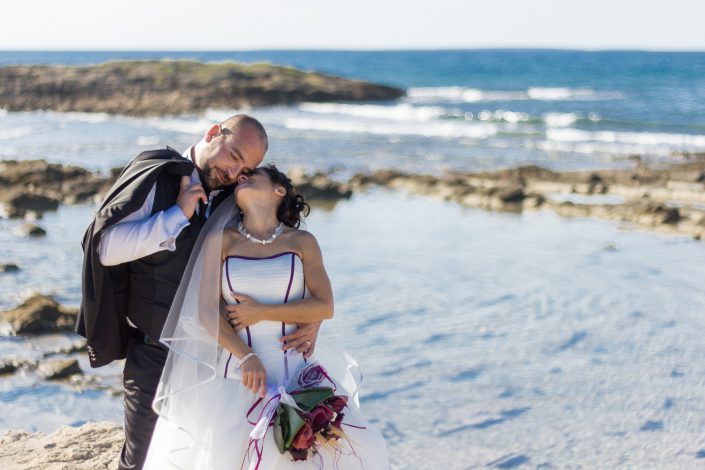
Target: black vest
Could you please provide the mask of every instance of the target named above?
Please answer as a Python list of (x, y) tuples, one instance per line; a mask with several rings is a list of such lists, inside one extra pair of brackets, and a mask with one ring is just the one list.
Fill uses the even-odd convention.
[[(127, 315), (130, 321), (141, 331), (155, 340), (159, 338), (172, 302), (202, 225), (199, 216), (194, 213), (189, 225), (182, 229), (176, 240), (176, 251), (163, 250), (129, 263), (129, 289)], [(180, 176), (166, 173), (162, 173), (157, 180), (152, 215), (160, 211), (167, 210), (175, 204), (179, 193)]]

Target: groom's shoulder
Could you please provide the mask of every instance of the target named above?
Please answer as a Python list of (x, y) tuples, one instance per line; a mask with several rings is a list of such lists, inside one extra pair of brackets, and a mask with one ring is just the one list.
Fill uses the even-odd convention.
[(132, 159), (123, 169), (118, 179), (128, 178), (132, 178), (138, 175), (149, 173), (158, 170), (166, 170), (167, 173), (172, 173), (178, 175), (185, 175), (190, 174), (194, 166), (192, 162), (170, 147), (167, 147), (162, 149), (150, 150), (142, 152)]
[(187, 162), (189, 161), (178, 152), (172, 148), (167, 146), (166, 148), (145, 151), (140, 153), (132, 160), (131, 164), (142, 162), (146, 162), (156, 164), (171, 161), (179, 162), (183, 161)]

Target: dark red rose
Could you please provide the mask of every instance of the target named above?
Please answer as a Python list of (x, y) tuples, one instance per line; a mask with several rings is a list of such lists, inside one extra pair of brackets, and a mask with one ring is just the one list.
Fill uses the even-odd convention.
[(296, 435), (292, 442), (291, 446), (302, 450), (306, 450), (312, 446), (315, 441), (314, 433), (310, 423), (307, 419), (301, 428)]
[(325, 428), (328, 424), (334, 417), (335, 414), (334, 411), (327, 406), (323, 405), (319, 405), (310, 412), (310, 416), (312, 428), (314, 433), (318, 432)]
[(340, 429), (342, 424), (345, 413), (338, 413), (331, 425), (336, 427), (339, 429)]
[(288, 450), (292, 456), (294, 461), (300, 461), (307, 460), (308, 453), (308, 449), (299, 449), (292, 447)]
[(348, 397), (343, 395), (335, 395), (325, 400), (325, 404), (332, 408), (336, 413), (340, 413), (343, 410), (347, 403)]
[(311, 364), (302, 370), (298, 378), (298, 383), (301, 387), (308, 388), (313, 387), (319, 384), (323, 381), (324, 377), (324, 369), (320, 365), (316, 364)]

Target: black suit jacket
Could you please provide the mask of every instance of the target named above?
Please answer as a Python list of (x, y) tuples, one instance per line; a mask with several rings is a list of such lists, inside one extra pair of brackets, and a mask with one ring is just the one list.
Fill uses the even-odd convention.
[[(143, 152), (125, 167), (103, 201), (92, 222), (85, 232), (82, 244), (84, 253), (82, 279), (82, 298), (76, 328), (76, 332), (87, 339), (87, 346), (91, 367), (98, 367), (126, 357), (127, 339), (131, 333), (127, 318), (127, 310), (129, 291), (129, 263), (113, 266), (104, 266), (100, 263), (97, 250), (102, 232), (137, 210), (143, 205), (151, 189), (164, 171), (175, 176), (191, 175), (195, 166), (173, 149), (167, 149)], [(214, 207), (232, 194), (232, 186), (220, 193), (213, 201)]]

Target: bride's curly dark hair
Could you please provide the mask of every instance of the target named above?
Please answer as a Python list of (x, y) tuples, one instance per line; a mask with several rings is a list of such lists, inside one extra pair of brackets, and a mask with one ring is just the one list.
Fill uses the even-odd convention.
[(265, 166), (257, 167), (265, 173), (266, 173), (273, 184), (281, 186), (285, 189), (286, 193), (283, 197), (277, 209), (277, 216), (278, 220), (288, 226), (298, 228), (303, 218), (307, 216), (310, 212), (310, 206), (305, 201), (303, 196), (299, 194), (286, 174), (282, 172), (273, 164), (269, 164)]

